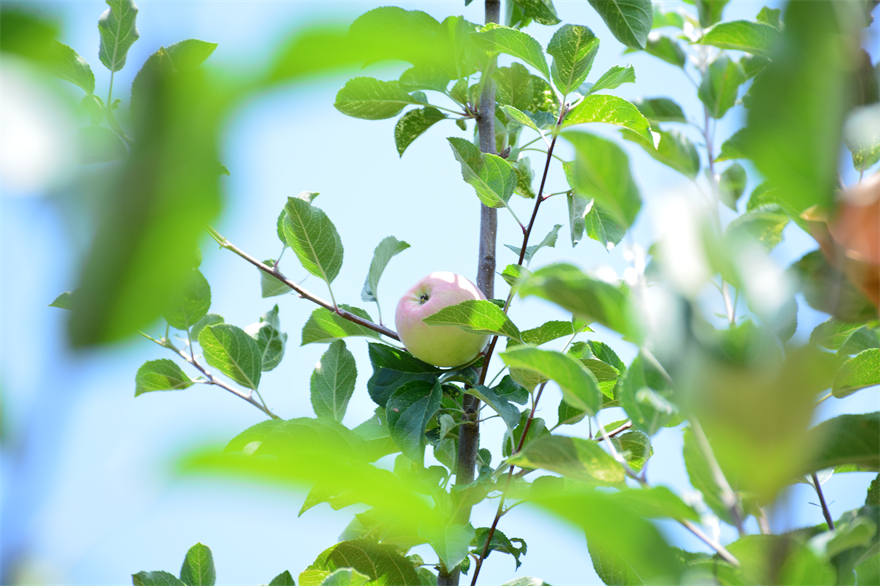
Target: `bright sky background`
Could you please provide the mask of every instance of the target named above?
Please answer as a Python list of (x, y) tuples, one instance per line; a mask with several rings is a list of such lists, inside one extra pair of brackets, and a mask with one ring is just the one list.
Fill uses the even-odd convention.
[[(129, 584), (132, 572), (163, 569), (177, 574), (187, 548), (200, 541), (213, 549), (220, 584), (263, 584), (285, 569), (296, 577), (324, 549), (334, 543), (356, 509), (335, 512), (323, 504), (296, 518), (305, 494), (222, 479), (177, 477), (172, 464), (181, 453), (198, 446), (222, 443), (263, 418), (260, 412), (219, 388), (198, 385), (184, 392), (152, 394), (133, 399), (135, 371), (144, 361), (172, 356), (142, 338), (106, 350), (75, 354), (65, 347), (65, 311), (46, 307), (58, 294), (75, 287), (77, 262), (86, 236), (75, 221), (78, 190), (46, 173), (29, 186), (12, 183), (5, 167), (2, 188), (2, 467), (2, 545), (4, 562), (17, 559), (32, 584)], [(446, 145), (445, 136), (472, 137), (450, 123), (437, 124), (398, 158), (392, 136), (395, 120), (369, 121), (346, 118), (332, 107), (335, 93), (354, 72), (272, 92), (253, 100), (238, 112), (226, 129), (222, 160), (229, 169), (224, 216), (214, 224), (230, 241), (261, 259), (279, 254), (274, 222), (287, 197), (305, 190), (322, 192), (316, 203), (335, 222), (345, 247), (344, 266), (333, 286), (337, 299), (376, 312), (359, 298), (374, 246), (389, 234), (413, 245), (391, 261), (378, 290), (387, 321), (401, 292), (429, 271), (448, 270), (474, 278), (479, 204)], [(116, 80), (114, 94), (127, 102), (128, 88), (141, 63), (159, 47), (192, 37), (220, 44), (208, 64), (244, 71), (260, 66), (290, 31), (317, 20), (349, 21), (381, 2), (141, 2), (137, 21), (140, 34)], [(260, 390), (272, 409), (284, 418), (312, 416), (308, 378), (325, 345), (298, 347), (299, 331), (315, 306), (291, 296), (261, 300), (258, 272), (235, 255), (218, 250), (206, 236), (202, 269), (212, 286), (212, 310), (242, 328), (279, 303), (281, 324), (291, 337), (282, 366), (264, 375)], [(525, 537), (530, 549), (516, 574), (512, 557), (496, 554), (488, 558), (479, 583), (497, 585), (518, 576), (537, 576), (556, 586), (598, 583), (581, 533), (519, 506), (498, 527), (510, 537)], [(690, 112), (698, 112), (694, 89), (678, 69), (639, 53), (626, 55), (586, 1), (555, 1), (563, 22), (587, 25), (603, 40), (589, 82), (613, 65), (634, 64), (638, 81), (616, 91), (621, 97), (670, 96)], [(93, 66), (99, 94), (105, 95), (110, 75), (97, 58), (97, 19), (107, 6), (99, 2), (30, 2), (33, 7), (64, 22), (61, 40), (75, 49)], [(564, 224), (556, 248), (539, 252), (535, 264), (565, 259), (588, 269), (610, 264), (619, 272), (626, 266), (619, 249), (609, 253), (590, 239), (571, 249), (564, 198), (544, 203), (534, 232), (540, 240), (556, 223)], [(685, 178), (625, 144), (646, 205), (632, 233), (636, 243), (651, 242), (651, 217)], [(648, 464), (648, 481), (688, 492), (678, 430), (663, 430), (654, 440), (655, 457)], [(789, 490), (771, 515), (774, 530), (819, 523), (822, 518), (812, 489), (801, 484)], [(834, 516), (861, 505), (871, 474), (834, 476), (825, 486)], [(359, 380), (344, 423), (353, 426), (370, 416), (374, 407), (364, 388), (371, 369), (363, 340), (347, 342), (357, 359)], [(568, 316), (535, 298), (515, 301), (512, 317), (523, 329)], [(816, 420), (843, 413), (879, 410), (877, 388), (822, 404)], [(439, 20), (453, 13), (482, 23), (482, 4), (477, 0), (465, 8), (462, 2), (403, 2), (404, 8), (424, 10)], [(792, 227), (773, 256), (784, 267), (816, 244)], [(503, 210), (499, 214), (499, 269), (517, 259), (502, 244), (520, 244), (520, 231)], [(12, 86), (3, 84), (3, 133), (9, 136), (11, 123), (39, 101), (16, 101)], [(727, 9), (727, 18), (752, 18), (765, 3), (734, 0)], [(680, 547), (703, 549), (698, 541), (671, 522), (660, 526)], [(736, 129), (744, 111), (739, 105), (719, 125), (717, 146)], [(805, 337), (824, 316), (803, 307), (797, 336)], [(539, 411), (554, 425), (559, 391), (551, 387)], [(474, 509), (473, 526), (489, 526), (495, 510), (494, 502)], [(633, 346), (601, 333), (627, 362), (636, 354)], [(282, 268), (295, 281), (307, 276), (288, 252)], [(484, 445), (497, 446), (501, 431), (494, 421), (485, 426)], [(546, 46), (553, 29), (532, 24), (527, 31)], [(46, 131), (68, 133), (75, 127), (61, 115)], [(566, 188), (559, 168), (546, 189), (551, 192)], [(310, 277), (302, 285), (326, 297), (324, 284)], [(379, 69), (365, 74), (390, 79), (398, 69)], [(518, 200), (518, 216), (527, 216), (533, 203)], [(559, 431), (586, 435), (586, 423)], [(416, 549), (429, 561), (434, 555), (424, 547)], [(602, 421), (622, 418), (614, 409)], [(496, 296), (507, 294), (499, 278)], [(752, 175), (748, 192), (759, 183)]]

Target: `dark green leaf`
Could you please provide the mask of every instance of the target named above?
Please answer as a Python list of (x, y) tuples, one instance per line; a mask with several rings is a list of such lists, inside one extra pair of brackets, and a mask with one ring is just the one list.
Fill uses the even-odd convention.
[(821, 251), (816, 250), (807, 254), (791, 266), (789, 270), (800, 283), (800, 288), (806, 301), (811, 307), (830, 314), (843, 321), (863, 322), (877, 317), (877, 310), (864, 295), (850, 283), (846, 276), (831, 265)]
[(684, 51), (678, 43), (673, 39), (664, 35), (654, 33), (649, 36), (644, 50), (651, 55), (680, 68), (684, 69), (687, 59)]
[(622, 137), (626, 140), (636, 143), (652, 158), (692, 179), (696, 178), (700, 170), (700, 157), (695, 145), (686, 135), (675, 130), (668, 131), (657, 128), (653, 132), (660, 137), (655, 149), (653, 142), (646, 139), (642, 136), (627, 130), (621, 130)]
[(111, 7), (101, 15), (98, 24), (100, 38), (99, 59), (112, 73), (121, 70), (125, 64), (127, 53), (130, 47), (139, 37), (135, 22), (138, 10), (135, 4), (130, 0), (106, 0), (106, 4)]
[(337, 94), (334, 106), (342, 113), (352, 117), (373, 120), (385, 119), (396, 116), (405, 106), (416, 103), (414, 98), (400, 88), (397, 81), (387, 82), (367, 77), (358, 77), (349, 80)]
[(880, 349), (872, 348), (861, 352), (844, 362), (835, 376), (831, 391), (835, 397), (840, 398), (847, 396), (861, 389), (880, 384)]
[(737, 201), (741, 197), (745, 190), (747, 179), (747, 175), (745, 169), (737, 163), (734, 163), (723, 172), (719, 179), (719, 199), (733, 211), (737, 211)]
[(345, 414), (348, 403), (354, 391), (357, 372), (354, 357), (347, 349), (343, 340), (337, 340), (331, 344), (323, 355), (313, 371), (310, 382), (310, 391), (311, 401), (315, 414), (320, 418), (324, 417), (341, 422)]
[(402, 350), (382, 344), (370, 343), (369, 348), (369, 354), (373, 369), (373, 374), (367, 383), (367, 387), (371, 398), (381, 407), (385, 407), (389, 396), (396, 390), (408, 382), (417, 380), (433, 384), (441, 370), (417, 359), (410, 354)]
[(73, 306), (73, 292), (68, 291), (61, 294), (57, 296), (54, 301), (47, 306), (69, 310), (72, 310)]
[(628, 293), (620, 288), (585, 274), (574, 266), (562, 263), (546, 266), (533, 273), (522, 283), (519, 294), (523, 297), (535, 295), (553, 302), (567, 310), (589, 320), (598, 322), (633, 339), (638, 339), (640, 335), (640, 327), (633, 316)]
[[(359, 336), (380, 339), (380, 335), (375, 331), (348, 320), (331, 311), (324, 308), (317, 308), (312, 313), (302, 330), (301, 346), (311, 343), (328, 343), (340, 338)], [(372, 322), (372, 319), (368, 313), (361, 309), (340, 303), (339, 308)]]
[(509, 367), (530, 370), (546, 379), (552, 380), (558, 384), (566, 400), (570, 405), (586, 411), (593, 415), (598, 411), (600, 400), (600, 393), (597, 380), (594, 374), (577, 360), (559, 352), (527, 347), (515, 347), (499, 355)]
[(198, 269), (193, 269), (184, 287), (177, 291), (163, 316), (171, 327), (181, 330), (187, 330), (207, 314), (211, 303), (211, 290), (208, 282)]
[(289, 571), (284, 571), (273, 579), (268, 586), (295, 586), (295, 583)]
[(578, 88), (584, 81), (589, 73), (599, 46), (599, 40), (588, 27), (567, 24), (557, 29), (547, 47), (547, 53), (554, 57), (552, 67), (552, 77), (553, 81), (562, 94), (567, 94)]
[[(514, 9), (519, 9), (522, 13), (523, 20), (533, 20), (543, 25), (551, 26), (561, 23), (551, 0), (510, 0), (514, 5)], [(524, 25), (518, 28), (524, 28), (525, 24)], [(466, 5), (470, 2), (466, 1)]]
[(84, 59), (72, 48), (56, 41), (52, 43), (53, 48), (53, 52), (51, 64), (53, 74), (57, 77), (81, 87), (88, 94), (93, 94), (95, 87), (95, 78), (88, 62)]
[[(583, 123), (599, 122), (616, 125), (627, 128), (649, 140), (653, 140), (651, 135), (649, 122), (633, 104), (616, 96), (603, 94), (586, 96), (568, 113), (563, 126), (568, 127)], [(565, 137), (577, 145), (577, 139), (571, 138), (583, 135), (574, 133), (566, 133)]]
[(715, 46), (722, 49), (743, 51), (768, 58), (772, 56), (773, 50), (780, 37), (779, 31), (775, 27), (764, 23), (738, 20), (719, 23), (706, 30), (696, 44)]
[(377, 246), (374, 252), (368, 273), (361, 294), (362, 301), (368, 302), (373, 301), (378, 303), (377, 296), (378, 285), (380, 278), (391, 259), (398, 254), (411, 246), (407, 242), (397, 240), (394, 236), (387, 236)]
[(169, 45), (165, 50), (171, 60), (176, 71), (187, 71), (195, 68), (202, 64), (213, 52), (216, 48), (217, 44), (194, 39), (189, 39)]
[(412, 380), (393, 391), (387, 400), (386, 409), (390, 434), (405, 456), (417, 463), (423, 462), (425, 449), (427, 442), (425, 435), (426, 426), (439, 409), (443, 392), (440, 385), (436, 380), (432, 383), (421, 380)]
[(524, 197), (530, 199), (534, 199), (536, 195), (532, 186), (534, 178), (534, 172), (532, 171), (529, 157), (521, 157), (516, 162), (514, 169), (517, 175), (517, 186), (514, 192)]
[(604, 486), (619, 486), (624, 482), (625, 474), (623, 467), (617, 462), (594, 441), (560, 436), (548, 436), (535, 440), (516, 455), (507, 460), (513, 465), (543, 469), (555, 472), (571, 479)]
[(517, 184), (517, 176), (511, 164), (498, 156), (483, 153), (472, 143), (462, 138), (450, 137), (449, 141), (456, 159), (460, 163), (464, 180), (474, 188), (480, 200), (489, 207), (505, 207)]
[(403, 115), (398, 121), (395, 126), (394, 133), (394, 137), (397, 150), (401, 157), (408, 146), (417, 138), (422, 135), (425, 131), (436, 123), (447, 117), (434, 107), (427, 107), (412, 110)]
[(284, 227), (287, 242), (295, 252), (304, 268), (312, 274), (322, 279), (329, 285), (336, 277), (342, 265), (343, 255), (343, 247), (338, 232), (333, 224), (323, 211), (300, 198), (289, 197), (285, 209), (286, 213)]
[(111, 162), (125, 159), (128, 155), (128, 150), (123, 140), (110, 129), (99, 126), (79, 127), (74, 138), (74, 142), (79, 163), (86, 165), (90, 164)]
[(716, 119), (722, 118), (731, 107), (735, 104), (740, 86), (745, 80), (745, 75), (738, 63), (722, 54), (713, 61), (704, 75), (698, 91), (698, 96), (706, 107), (710, 116)]
[(545, 59), (543, 48), (535, 39), (523, 32), (496, 24), (488, 24), (477, 33), (472, 34), (473, 41), (476, 46), (492, 53), (504, 53), (520, 59), (543, 74), (546, 79), (550, 80), (550, 72)]
[(589, 0), (590, 3), (606, 24), (613, 35), (622, 43), (628, 47), (636, 49), (644, 49), (653, 21), (653, 10), (650, 0)]
[[(516, 570), (521, 566), (520, 556), (526, 554), (528, 548), (524, 540), (515, 538), (511, 540), (502, 532), (496, 529), (492, 534), (492, 539), (486, 552), (486, 558), (493, 551), (510, 554), (515, 558)], [(482, 527), (476, 529), (475, 536), (471, 544), (477, 552), (482, 552), (485, 547), (490, 532), (490, 528)], [(521, 545), (517, 548), (511, 541), (518, 541)], [(523, 586), (534, 586), (534, 583), (530, 582)]]
[(625, 67), (615, 66), (606, 71), (589, 89), (587, 93), (591, 94), (610, 89), (614, 89), (625, 83), (635, 83), (636, 79), (634, 68), (630, 65)]
[(508, 433), (512, 434), (520, 419), (520, 413), (518, 409), (508, 401), (506, 397), (497, 395), (495, 390), (482, 385), (476, 385), (475, 387), (467, 389), (467, 393), (476, 397), (492, 408), (502, 419), (508, 427)]
[[(258, 269), (260, 274), (261, 294), (262, 299), (290, 293), (292, 290), (287, 284), (264, 271)], [(270, 267), (274, 267), (276, 262), (272, 259), (268, 259), (263, 263)]]
[(469, 300), (455, 305), (446, 307), (422, 320), (427, 324), (437, 326), (456, 326), (468, 332), (476, 334), (500, 335), (517, 340), (521, 337), (520, 331), (505, 313), (493, 303), (485, 300)]
[(682, 109), (677, 103), (670, 99), (662, 98), (642, 98), (631, 101), (647, 119), (653, 124), (657, 122), (675, 122), (686, 123), (687, 120)]
[[(575, 147), (576, 155), (573, 175), (575, 194), (594, 198), (596, 205), (609, 214), (616, 223), (626, 228), (632, 225), (641, 207), (641, 197), (638, 188), (630, 171), (628, 155), (618, 146), (606, 139), (590, 134), (569, 132), (564, 135)], [(645, 123), (645, 132), (649, 132), (647, 128), (647, 121), (633, 108)], [(597, 98), (607, 98), (612, 96), (591, 96), (584, 99)]]
[(188, 550), (180, 572), (180, 579), (189, 586), (214, 586), (216, 579), (216, 573), (212, 553), (208, 547), (199, 542)]
[(706, 29), (722, 20), (724, 7), (731, 0), (694, 0), (698, 10), (700, 24), (703, 29)]
[(745, 132), (741, 129), (722, 143), (720, 154), (716, 157), (715, 162), (720, 162), (728, 160), (740, 159), (747, 158), (744, 153), (743, 132)]
[(865, 506), (880, 506), (880, 474), (878, 474), (871, 483), (868, 489), (865, 501)]
[(256, 341), (243, 330), (230, 324), (219, 324), (205, 327), (200, 334), (198, 340), (208, 364), (216, 368), (231, 379), (242, 386), (256, 390), (259, 384), (261, 373), (261, 351)]
[(862, 470), (880, 471), (880, 454), (876, 448), (880, 443), (880, 413), (874, 413), (855, 415), (842, 415), (821, 423), (810, 430), (810, 439), (819, 449), (809, 466), (807, 472), (830, 468), (845, 464), (855, 464)]
[(132, 582), (134, 586), (189, 586), (170, 573), (162, 571), (155, 571), (151, 572), (141, 572), (132, 575)]
[[(563, 226), (556, 224), (540, 243), (533, 245), (527, 247), (523, 260), (528, 264), (535, 253), (540, 249), (544, 247), (555, 247), (555, 245), (559, 229)], [(514, 252), (518, 257), (521, 252), (521, 248), (505, 244), (505, 246)]]
[(192, 386), (193, 382), (181, 369), (176, 363), (168, 359), (159, 359), (145, 362), (138, 370), (135, 379), (136, 384), (135, 397), (150, 391), (181, 390)]
[(260, 321), (247, 327), (244, 331), (256, 340), (261, 354), (261, 371), (271, 371), (279, 365), (283, 357), (288, 335), (280, 331), (280, 322), (278, 318), (279, 307), (275, 305), (273, 309), (260, 317)]

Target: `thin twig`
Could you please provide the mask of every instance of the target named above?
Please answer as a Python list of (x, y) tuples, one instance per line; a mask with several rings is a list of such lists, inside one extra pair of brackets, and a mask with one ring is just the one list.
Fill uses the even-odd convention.
[(289, 287), (301, 297), (310, 301), (334, 313), (347, 320), (377, 332), (395, 340), (400, 341), (398, 334), (392, 330), (382, 325), (370, 321), (343, 309), (313, 294), (296, 283), (286, 278), (280, 271), (261, 262), (240, 249), (231, 243), (210, 226), (206, 226), (206, 229), (222, 248), (229, 250), (249, 262), (257, 268), (280, 281)]
[(681, 524), (710, 547), (716, 551), (723, 559), (735, 567), (739, 567), (741, 565), (736, 557), (735, 557), (718, 542), (712, 539), (701, 530), (698, 526), (694, 525), (691, 521), (685, 519), (680, 521)]
[(745, 535), (745, 531), (743, 525), (743, 514), (739, 500), (720, 467), (706, 436), (696, 418), (691, 417), (690, 422), (691, 428), (697, 441), (699, 447), (709, 466), (713, 479), (721, 490), (721, 500), (731, 513), (738, 532), (741, 537)]
[(814, 487), (818, 495), (825, 520), (830, 530), (834, 531), (835, 527), (833, 519), (821, 489), (821, 485), (815, 472), (814, 471), (811, 475)]

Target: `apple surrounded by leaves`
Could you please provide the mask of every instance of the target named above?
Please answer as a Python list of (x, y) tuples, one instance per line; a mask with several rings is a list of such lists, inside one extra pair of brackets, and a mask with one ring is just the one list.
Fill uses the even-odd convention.
[(432, 273), (422, 278), (402, 296), (396, 308), (395, 321), (398, 334), (406, 349), (417, 358), (434, 366), (449, 367), (463, 365), (473, 360), (485, 346), (489, 336), (471, 333), (454, 326), (430, 326), (422, 320), (443, 309), (469, 300), (485, 300), (483, 293), (470, 281), (461, 275), (442, 271)]

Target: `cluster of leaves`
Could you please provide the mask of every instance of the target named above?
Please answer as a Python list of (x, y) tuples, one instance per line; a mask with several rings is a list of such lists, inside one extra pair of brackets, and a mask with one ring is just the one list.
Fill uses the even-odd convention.
[[(132, 576), (133, 586), (214, 586), (216, 582), (216, 570), (211, 549), (199, 542), (187, 551), (180, 573), (179, 578), (168, 572), (162, 571), (138, 572)], [(268, 586), (294, 586), (295, 582), (288, 571), (284, 571), (270, 581)], [(348, 582), (343, 580), (341, 574), (333, 584), (338, 585), (350, 584), (355, 585), (354, 581)], [(365, 581), (361, 581), (356, 583), (364, 585)]]
[[(479, 362), (459, 369), (441, 369), (415, 359), (362, 309), (337, 303), (331, 285), (343, 266), (343, 249), (337, 229), (308, 192), (289, 198), (277, 221), (277, 236), (307, 272), (327, 283), (330, 303), (302, 290), (280, 273), (277, 258), (260, 263), (209, 230), (217, 242), (260, 268), (264, 298), (293, 291), (319, 304), (302, 330), (302, 343), (330, 344), (311, 376), (310, 393), (316, 418), (281, 420), (259, 399), (260, 374), (282, 361), (287, 337), (280, 329), (277, 307), (243, 330), (210, 311), (210, 287), (190, 256), (180, 259), (178, 284), (156, 301), (169, 327), (157, 342), (202, 374), (194, 379), (170, 359), (147, 361), (136, 374), (136, 394), (186, 388), (197, 382), (220, 385), (248, 400), (271, 417), (233, 438), (224, 455), (197, 453), (187, 463), (192, 470), (214, 469), (309, 488), (302, 512), (323, 502), (336, 509), (365, 503), (338, 542), (299, 575), (300, 584), (433, 584), (458, 570), (466, 573), (493, 551), (512, 555), (518, 568), (526, 541), (470, 522), (469, 507), (489, 497), (531, 502), (584, 529), (594, 567), (606, 584), (713, 580), (723, 584), (780, 583), (871, 583), (879, 574), (877, 478), (861, 507), (823, 525), (783, 535), (745, 535), (742, 524), (793, 482), (808, 481), (818, 492), (830, 473), (880, 472), (880, 414), (842, 415), (810, 428), (818, 392), (838, 399), (880, 383), (880, 332), (876, 308), (822, 251), (810, 252), (787, 270), (798, 285), (770, 303), (757, 273), (791, 222), (813, 234), (811, 210), (833, 210), (837, 148), (845, 141), (860, 172), (877, 163), (880, 141), (843, 139), (844, 120), (877, 106), (877, 72), (866, 77), (874, 89), (853, 102), (853, 48), (843, 41), (856, 33), (861, 3), (790, 3), (785, 13), (763, 7), (753, 21), (722, 21), (726, 0), (695, 0), (696, 12), (653, 10), (649, 1), (591, 2), (618, 40), (692, 76), (703, 111), (703, 125), (691, 123), (678, 103), (665, 96), (628, 101), (607, 92), (636, 81), (633, 67), (614, 67), (587, 83), (600, 41), (587, 26), (564, 24), (545, 48), (521, 29), (529, 23), (560, 24), (551, 1), (512, 1), (506, 25), (478, 26), (456, 16), (439, 22), (423, 12), (391, 8), (372, 9), (354, 22), (343, 45), (349, 56), (324, 55), (323, 66), (397, 59), (412, 64), (396, 81), (356, 76), (338, 92), (335, 107), (346, 115), (371, 120), (400, 116), (393, 136), (400, 155), (431, 126), (449, 118), (466, 132), (467, 121), (487, 114), (480, 98), (489, 84), (495, 87), (495, 152), (488, 154), (461, 136), (447, 139), (464, 178), (485, 206), (508, 209), (527, 235), (520, 246), (509, 245), (521, 258), (501, 273), (511, 288), (507, 300), (473, 301), (444, 309), (424, 321), (506, 339), (500, 382), (484, 384), (495, 340)], [(539, 244), (528, 244), (530, 230), (517, 219), (515, 194), (538, 205), (552, 194), (538, 187), (525, 148), (543, 140), (548, 164), (559, 136), (571, 143), (576, 159), (563, 163), (572, 247), (587, 236), (610, 248), (618, 244), (639, 215), (643, 200), (624, 149), (612, 139), (570, 129), (591, 123), (617, 125), (621, 137), (705, 190), (714, 207), (709, 220), (696, 219), (691, 244), (703, 275), (694, 286), (677, 281), (675, 244), (663, 240), (651, 249), (651, 265), (628, 282), (609, 282), (568, 263), (525, 269), (540, 249), (555, 246), (560, 223)], [(151, 55), (132, 87), (132, 115), (149, 120), (154, 102), (182, 96), (163, 84), (205, 61), (214, 45), (187, 40)], [(656, 433), (685, 422), (683, 456), (690, 482), (703, 496), (704, 508), (696, 509), (666, 487), (650, 487), (645, 472)], [(468, 422), (464, 396), (469, 394), (503, 421), (507, 432), (496, 452), (479, 449), (475, 481), (459, 483), (459, 427)], [(676, 550), (649, 520), (672, 519), (693, 530), (706, 514), (738, 528), (742, 537), (714, 555)], [(96, 99), (87, 64), (69, 48), (66, 73), (98, 108), (125, 150), (126, 163), (154, 155), (163, 137), (122, 133), (112, 114), (114, 106)], [(101, 21), (103, 61), (112, 72), (123, 66), (125, 51), (136, 38), (134, 4), (113, 1)], [(340, 424), (356, 386), (356, 366), (344, 338), (368, 337), (372, 370), (365, 387), (377, 406), (374, 415), (351, 430)], [(649, 280), (668, 288), (674, 306), (687, 316), (674, 352), (663, 353), (644, 298)], [(573, 316), (522, 330), (507, 313), (514, 295), (544, 297)], [(376, 248), (360, 297), (378, 304), (379, 279), (392, 258), (409, 246), (389, 235)], [(55, 301), (93, 328), (110, 327), (96, 315), (95, 289), (82, 288)], [(812, 332), (809, 345), (794, 344), (798, 290), (810, 305), (833, 316)], [(180, 582), (214, 583), (209, 550), (197, 545), (187, 556)], [(626, 418), (599, 428), (597, 437), (567, 437), (556, 430), (620, 407)], [(720, 280), (728, 323), (721, 329), (704, 313), (697, 297), (709, 282)], [(722, 231), (717, 206), (739, 212), (747, 181), (745, 168), (734, 160), (749, 159), (767, 180), (752, 190), (743, 212)], [(740, 101), (748, 110), (748, 124), (714, 150), (715, 125)], [(589, 339), (590, 325), (606, 327), (640, 349), (628, 365), (606, 344)], [(550, 380), (562, 391), (553, 428), (534, 412)], [(268, 76), (273, 83), (309, 71), (302, 59), (281, 59)], [(217, 159), (203, 146), (202, 170), (216, 181)], [(135, 584), (176, 583), (174, 578), (136, 573)], [(750, 315), (738, 318), (730, 289), (748, 301)], [(427, 563), (409, 550), (428, 543), (438, 558)], [(206, 572), (196, 581), (183, 575), (197, 561)], [(170, 327), (180, 331), (186, 347), (180, 350), (169, 338)], [(206, 363), (235, 384), (211, 374), (196, 356), (195, 342)], [(496, 66), (499, 53), (515, 59), (510, 66)], [(391, 471), (375, 463), (396, 454)], [(424, 465), (429, 446), (438, 465)], [(565, 339), (562, 351), (545, 345)], [(135, 252), (148, 238), (130, 241)], [(293, 583), (289, 573), (272, 583)]]

